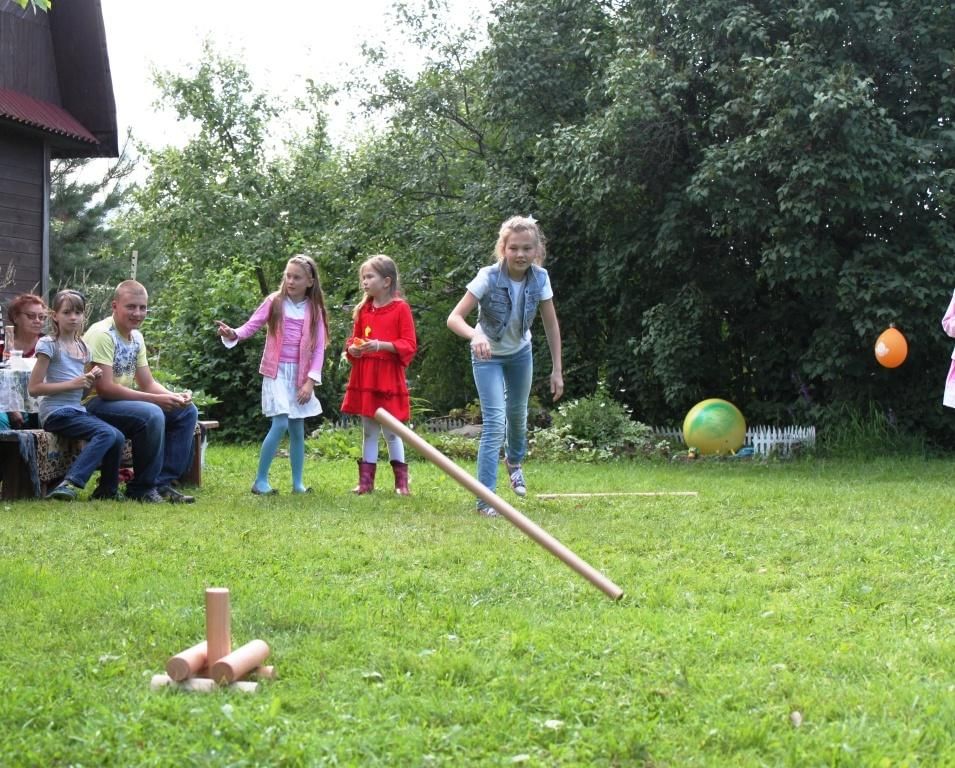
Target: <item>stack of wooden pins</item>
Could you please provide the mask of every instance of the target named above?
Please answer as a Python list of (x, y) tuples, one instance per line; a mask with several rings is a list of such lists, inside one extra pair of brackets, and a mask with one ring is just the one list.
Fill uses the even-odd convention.
[(169, 659), (166, 665), (166, 674), (153, 675), (150, 686), (154, 690), (165, 687), (171, 687), (190, 692), (209, 692), (221, 687), (244, 692), (255, 692), (259, 686), (256, 682), (244, 679), (250, 675), (263, 679), (273, 679), (276, 673), (273, 666), (262, 666), (270, 651), (269, 646), (263, 640), (254, 640), (234, 650), (231, 649), (231, 637), (229, 591), (224, 588), (208, 588), (206, 592), (206, 640), (180, 652)]

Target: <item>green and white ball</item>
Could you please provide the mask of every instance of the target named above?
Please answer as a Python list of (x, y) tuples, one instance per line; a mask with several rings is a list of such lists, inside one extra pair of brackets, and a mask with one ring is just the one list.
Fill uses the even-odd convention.
[(746, 425), (744, 417), (737, 407), (724, 399), (710, 398), (698, 403), (687, 413), (683, 425), (683, 435), (687, 446), (695, 448), (703, 455), (726, 455), (735, 453), (742, 447), (745, 441)]

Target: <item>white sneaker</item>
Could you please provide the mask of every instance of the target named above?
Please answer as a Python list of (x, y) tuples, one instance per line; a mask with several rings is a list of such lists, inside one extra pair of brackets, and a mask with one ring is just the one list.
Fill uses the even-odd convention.
[(526, 496), (527, 491), (526, 482), (523, 475), (521, 465), (513, 466), (505, 462), (509, 474), (510, 482), (512, 489), (517, 496), (522, 498)]
[(486, 517), (500, 517), (500, 514), (495, 510), (483, 502), (478, 502), (476, 510), (476, 514)]

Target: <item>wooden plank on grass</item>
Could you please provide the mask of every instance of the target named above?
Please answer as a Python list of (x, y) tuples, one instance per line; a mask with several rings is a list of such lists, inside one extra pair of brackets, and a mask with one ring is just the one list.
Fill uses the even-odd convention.
[(697, 496), (699, 492), (691, 491), (670, 491), (668, 492), (607, 492), (585, 493), (569, 493), (537, 494), (536, 497), (542, 499), (577, 498), (602, 497), (639, 496)]

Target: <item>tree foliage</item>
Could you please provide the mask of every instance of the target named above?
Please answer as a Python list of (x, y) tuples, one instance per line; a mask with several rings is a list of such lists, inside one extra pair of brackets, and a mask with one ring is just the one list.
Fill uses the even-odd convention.
[[(950, 54), (955, 37), (949, 11), (941, 3), (801, 2), (640, 2), (621, 3), (609, 15), (617, 34), (613, 52), (598, 86), (605, 100), (579, 121), (558, 127), (541, 141), (545, 156), (542, 184), (575, 213), (575, 224), (600, 243), (593, 262), (604, 302), (614, 317), (616, 348), (605, 357), (609, 379), (619, 382), (641, 418), (670, 420), (704, 396), (723, 396), (738, 402), (751, 421), (821, 418), (818, 410), (845, 403), (882, 402), (910, 425), (929, 426), (940, 409), (935, 406), (947, 356), (936, 329), (955, 259), (951, 218), (945, 215), (952, 173)], [(871, 351), (876, 336), (892, 321), (908, 335), (913, 350), (907, 367), (891, 373), (878, 369)], [(923, 376), (935, 363), (937, 378)]]
[(35, 13), (38, 10), (47, 12), (52, 10), (52, 0), (14, 0), (20, 7), (24, 9), (29, 5)]
[[(873, 404), (897, 423), (944, 439), (939, 394), (950, 350), (937, 328), (955, 265), (952, 65), (955, 37), (949, 4), (927, 0), (692, 0), (512, 0), (496, 4), (485, 45), (473, 31), (453, 29), (437, 2), (401, 11), (410, 37), (430, 54), (426, 66), (414, 78), (388, 67), (381, 52), (369, 51), (365, 100), (374, 129), (352, 150), (330, 151), (320, 108), (314, 108), (316, 132), (298, 139), (280, 161), (265, 156), (266, 128), (274, 107), (253, 91), (241, 67), (208, 54), (193, 76), (165, 78), (166, 96), (199, 131), (184, 148), (152, 152), (153, 173), (140, 198), (142, 233), (175, 293), (165, 342), (192, 371), (200, 371), (233, 400), (246, 395), (257, 353), (249, 349), (241, 377), (189, 333), (217, 316), (238, 317), (249, 311), (259, 272), (273, 286), (291, 249), (314, 248), (338, 305), (355, 301), (357, 264), (371, 253), (385, 252), (397, 259), (418, 325), (421, 352), (411, 371), (415, 395), (441, 411), (474, 398), (466, 346), (446, 330), (444, 320), (478, 266), (489, 263), (498, 225), (513, 213), (534, 214), (549, 237), (548, 258), (565, 344), (565, 376), (569, 397), (590, 395), (601, 381), (645, 423), (678, 422), (695, 401), (715, 395), (735, 401), (751, 423), (815, 421)], [(872, 352), (875, 338), (892, 322), (908, 336), (911, 357), (896, 371), (878, 368)], [(329, 93), (316, 87), (315, 105)]]
[(135, 168), (135, 159), (130, 154), (127, 140), (118, 158), (99, 170), (98, 162), (85, 159), (66, 159), (53, 162), (50, 173), (50, 280), (53, 291), (66, 287), (83, 287), (92, 305), (92, 313), (99, 316), (108, 306), (105, 299), (115, 285), (130, 275), (130, 251), (122, 221), (130, 203), (131, 191), (131, 177)]
[[(267, 293), (277, 288), (287, 259), (296, 252), (312, 250), (326, 223), (329, 208), (323, 198), (322, 167), (331, 160), (321, 114), (314, 115), (313, 127), (288, 157), (275, 159), (267, 153), (268, 126), (278, 113), (275, 105), (254, 87), (241, 63), (219, 55), (207, 42), (201, 63), (188, 73), (159, 75), (158, 85), (181, 121), (195, 130), (182, 147), (168, 146), (147, 151), (151, 172), (137, 197), (139, 216), (134, 230), (158, 273), (148, 338), (161, 349), (164, 363), (188, 383), (223, 401), (209, 412), (214, 416), (230, 414), (223, 427), (226, 435), (246, 437), (259, 434), (258, 368), (263, 339), (259, 338), (229, 351), (216, 341), (214, 319), (223, 319), (237, 326), (246, 319)], [(322, 266), (326, 261), (321, 253), (313, 253)]]

